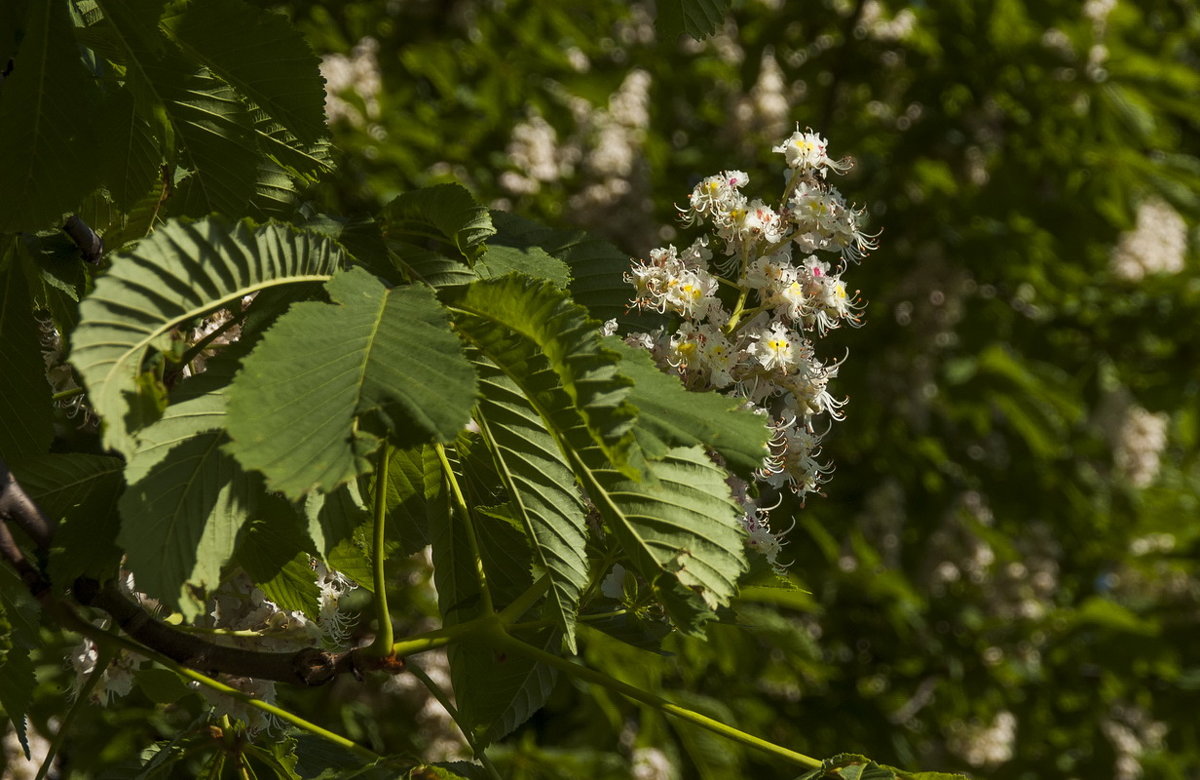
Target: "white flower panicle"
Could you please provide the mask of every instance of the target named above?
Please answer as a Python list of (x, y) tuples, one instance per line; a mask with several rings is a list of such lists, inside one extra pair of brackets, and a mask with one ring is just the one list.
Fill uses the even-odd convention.
[[(876, 236), (864, 232), (865, 210), (853, 207), (827, 179), (829, 172), (843, 174), (853, 166), (849, 158), (830, 158), (826, 140), (815, 132), (798, 130), (772, 150), (782, 155), (788, 169), (784, 194), (775, 205), (743, 193), (750, 176), (733, 168), (704, 178), (690, 192), (686, 207), (677, 207), (684, 225), (706, 227), (709, 232), (682, 250), (673, 245), (651, 251), (647, 260), (634, 261), (624, 280), (635, 289), (629, 306), (673, 317), (674, 326), (624, 335), (626, 343), (647, 350), (662, 370), (678, 375), (690, 390), (717, 390), (745, 399), (746, 406), (766, 416), (773, 434), (768, 455), (755, 476), (757, 488), (733, 479), (731, 486), (742, 508), (748, 545), (762, 554), (781, 573), (782, 534), (773, 534), (762, 499), (751, 496), (787, 488), (801, 497), (820, 492), (833, 467), (821, 458), (821, 441), (832, 422), (843, 419), (842, 400), (828, 390), (842, 361), (820, 360), (813, 340), (843, 325), (859, 326), (863, 302), (841, 280), (846, 269), (877, 248)], [(829, 423), (818, 426), (817, 417), (826, 417)]]
[(1113, 274), (1122, 280), (1136, 282), (1149, 275), (1178, 273), (1184, 269), (1187, 246), (1187, 228), (1184, 220), (1172, 206), (1159, 198), (1150, 198), (1140, 204), (1137, 212), (1135, 229), (1122, 234), (1111, 254), (1110, 265)]

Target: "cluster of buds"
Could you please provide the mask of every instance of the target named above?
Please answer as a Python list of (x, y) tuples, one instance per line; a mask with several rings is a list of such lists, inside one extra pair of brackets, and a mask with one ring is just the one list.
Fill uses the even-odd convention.
[(781, 536), (771, 532), (761, 495), (787, 488), (802, 498), (821, 489), (833, 468), (820, 460), (820, 443), (831, 422), (841, 420), (844, 401), (827, 390), (842, 361), (819, 360), (813, 340), (844, 324), (859, 326), (862, 305), (857, 293), (850, 295), (841, 278), (848, 266), (876, 248), (875, 236), (863, 232), (864, 211), (848, 204), (840, 192), (826, 181), (829, 172), (844, 173), (853, 165), (849, 159), (835, 160), (827, 155), (827, 141), (813, 131), (797, 131), (772, 150), (783, 155), (788, 169), (784, 194), (776, 207), (742, 193), (750, 178), (742, 171), (725, 171), (697, 183), (680, 215), (685, 225), (705, 225), (710, 231), (683, 250), (670, 246), (652, 251), (647, 261), (636, 261), (624, 279), (636, 289), (630, 306), (676, 316), (675, 326), (624, 336), (627, 343), (647, 349), (662, 369), (678, 375), (690, 390), (718, 390), (745, 399), (747, 406), (767, 416), (772, 433), (769, 455), (755, 475), (758, 489), (734, 482), (734, 495), (743, 507), (748, 540), (780, 572)]

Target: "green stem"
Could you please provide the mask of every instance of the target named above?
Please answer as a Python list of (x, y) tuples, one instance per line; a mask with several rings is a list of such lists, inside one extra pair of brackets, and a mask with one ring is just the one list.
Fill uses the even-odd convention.
[(48, 773), (56, 755), (65, 740), (75, 716), (88, 700), (91, 694), (103, 676), (108, 666), (117, 653), (108, 646), (97, 644), (97, 659), (94, 669), (82, 687), (78, 692), (75, 700), (65, 715), (51, 744), (46, 756), (38, 770), (35, 780), (44, 780)]
[[(556, 625), (557, 621), (550, 619), (535, 620), (511, 623), (506, 623), (506, 630), (513, 632), (529, 631)], [(630, 611), (623, 608), (616, 610), (601, 613), (579, 614), (576, 619), (578, 623), (584, 624), (614, 618), (625, 614)]]
[(443, 470), (450, 487), (456, 508), (462, 518), (472, 556), (476, 564), (476, 572), (480, 587), (482, 607), (485, 614), (490, 615), (495, 613), (494, 604), (483, 567), (479, 544), (476, 536), (471, 514), (464, 495), (458, 482), (443, 445), (435, 444), (434, 446)]
[(478, 745), (470, 731), (461, 721), (459, 713), (442, 688), (416, 664), (409, 664), (406, 668), (416, 676), (448, 713), (460, 730), (473, 752), (474, 756), (485, 768), (494, 780), (502, 780), (501, 776), (492, 762), (486, 755), (484, 749)]
[(819, 768), (822, 763), (818, 760), (737, 729), (681, 706), (671, 703), (660, 697), (599, 672), (533, 646), (502, 632), (496, 632), (491, 638), (503, 646), (573, 676), (601, 686), (732, 740), (809, 768)]
[(548, 577), (543, 576), (512, 602), (500, 613), (485, 614), (468, 621), (451, 626), (445, 627), (397, 641), (392, 646), (392, 656), (403, 657), (424, 652), (448, 645), (470, 634), (479, 634), (515, 620), (525, 613), (545, 592), (549, 584)]
[(549, 588), (550, 583), (549, 574), (545, 574), (534, 583), (500, 612), (498, 616), (502, 623), (506, 625), (514, 622), (528, 611), (539, 598), (544, 595)]
[(387, 504), (386, 500), (389, 476), (390, 448), (386, 441), (381, 447), (376, 470), (374, 505), (374, 520), (372, 561), (376, 619), (378, 624), (376, 637), (366, 653), (376, 657), (385, 657), (390, 654), (394, 640), (394, 632), (387, 601), (384, 565), (385, 559), (385, 524)]
[(380, 758), (377, 754), (345, 737), (323, 728), (275, 705), (259, 700), (248, 694), (185, 666), (162, 654), (117, 634), (112, 634), (97, 628), (81, 618), (71, 610), (64, 608), (56, 611), (68, 628), (89, 637), (99, 645), (113, 645), (150, 659), (181, 676), (236, 699), (247, 706), (275, 716), (301, 729), (341, 746), (366, 761), (375, 761)]
[[(417, 654), (442, 647), (452, 643), (465, 636), (480, 630), (485, 618), (477, 618), (472, 620), (452, 626), (434, 630), (422, 634), (397, 641), (392, 645), (392, 655), (399, 657), (404, 657)], [(487, 620), (494, 620), (494, 616), (487, 616)]]
[(726, 335), (732, 334), (735, 330), (737, 325), (743, 314), (743, 310), (748, 297), (749, 292), (749, 288), (742, 288), (739, 294), (735, 307), (723, 329)]
[(86, 392), (84, 388), (80, 387), (76, 387), (58, 392), (52, 395), (52, 401), (56, 402), (68, 398), (80, 395)]

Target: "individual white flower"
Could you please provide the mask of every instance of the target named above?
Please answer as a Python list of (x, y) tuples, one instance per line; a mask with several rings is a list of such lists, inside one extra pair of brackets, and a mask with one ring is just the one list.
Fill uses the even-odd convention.
[(756, 359), (764, 370), (785, 373), (795, 368), (807, 355), (806, 341), (798, 334), (776, 321), (752, 336), (753, 340), (745, 350)]
[(690, 224), (700, 217), (711, 217), (729, 212), (733, 208), (740, 195), (739, 190), (748, 183), (749, 179), (745, 172), (733, 170), (710, 176), (702, 180), (694, 187), (689, 199), (688, 208), (683, 210), (686, 224)]
[(780, 577), (786, 574), (787, 565), (780, 562), (779, 557), (786, 543), (782, 538), (786, 533), (775, 534), (770, 528), (767, 511), (752, 504), (747, 507), (741, 519), (743, 527), (747, 534), (746, 546), (762, 555)]
[(789, 280), (796, 278), (798, 270), (790, 263), (790, 247), (785, 247), (775, 253), (757, 258), (747, 265), (742, 276), (739, 280), (739, 284), (753, 290), (763, 291), (773, 289)]
[(777, 153), (782, 153), (789, 168), (807, 173), (812, 172), (824, 177), (826, 171), (831, 169), (841, 174), (849, 170), (852, 164), (848, 159), (833, 161), (827, 155), (827, 140), (811, 130), (801, 131), (797, 127), (796, 131), (786, 140), (771, 150)]

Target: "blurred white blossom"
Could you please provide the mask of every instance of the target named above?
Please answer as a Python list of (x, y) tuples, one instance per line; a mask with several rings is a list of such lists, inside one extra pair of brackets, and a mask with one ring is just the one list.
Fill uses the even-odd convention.
[(329, 54), (322, 58), (320, 69), (326, 83), (326, 118), (331, 125), (343, 120), (356, 128), (364, 128), (379, 118), (381, 111), (379, 97), (382, 91), (382, 77), (377, 58), (379, 44), (374, 38), (364, 37), (354, 46), (349, 55)]
[(1011, 712), (1002, 711), (996, 714), (990, 724), (959, 724), (952, 730), (948, 740), (949, 749), (972, 766), (990, 768), (995, 767), (1012, 759), (1017, 727), (1017, 719)]
[(1145, 752), (1161, 750), (1168, 731), (1166, 724), (1154, 720), (1144, 711), (1135, 707), (1117, 704), (1110, 710), (1109, 715), (1101, 724), (1101, 730), (1112, 745), (1116, 755), (1113, 780), (1138, 780), (1144, 775), (1140, 759)]
[(1112, 271), (1118, 278), (1130, 281), (1137, 281), (1150, 274), (1175, 274), (1183, 269), (1187, 243), (1187, 233), (1185, 221), (1169, 204), (1159, 198), (1147, 198), (1138, 208), (1135, 229), (1121, 234), (1111, 256), (1110, 263)]
[(1168, 414), (1162, 413), (1152, 413), (1132, 403), (1126, 410), (1124, 415), (1112, 437), (1114, 465), (1118, 474), (1135, 488), (1144, 488), (1153, 483), (1159, 474), (1161, 455), (1167, 443)]

